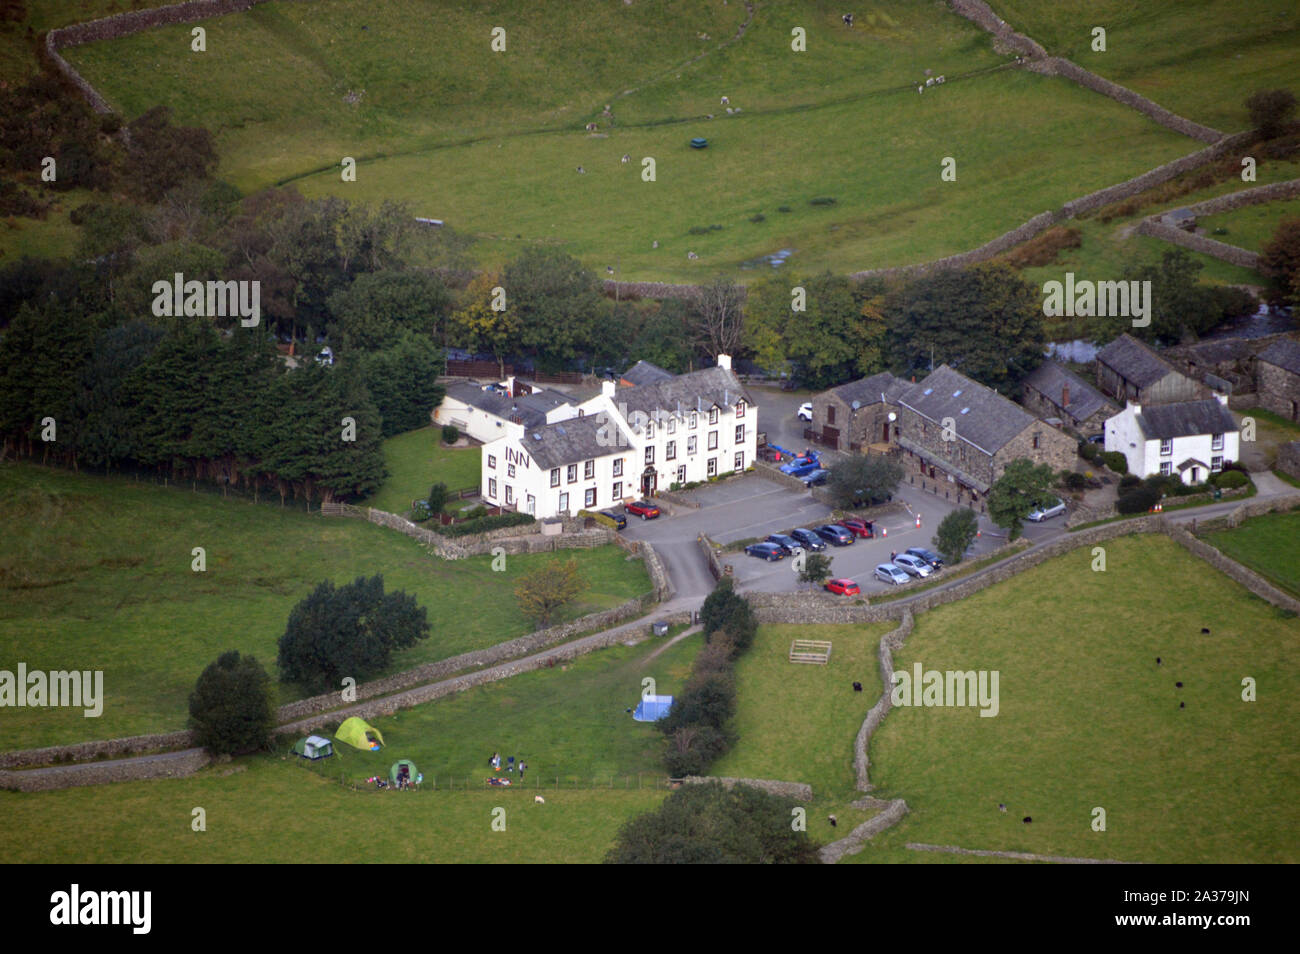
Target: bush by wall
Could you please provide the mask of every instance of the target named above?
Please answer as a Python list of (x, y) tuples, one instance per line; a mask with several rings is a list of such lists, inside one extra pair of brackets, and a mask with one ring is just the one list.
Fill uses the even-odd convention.
[(523, 513), (516, 512), (485, 516), (440, 528), (439, 532), (444, 536), (451, 537), (458, 537), (476, 534), (502, 528), (519, 526), (535, 523), (534, 515)]
[(1114, 472), (1122, 475), (1128, 473), (1128, 469), (1127, 460), (1124, 454), (1116, 451), (1102, 451), (1100, 457), (1105, 466)]
[(1233, 489), (1245, 486), (1249, 481), (1248, 476), (1243, 472), (1236, 470), (1226, 470), (1212, 476), (1211, 481), (1214, 485), (1222, 489)]

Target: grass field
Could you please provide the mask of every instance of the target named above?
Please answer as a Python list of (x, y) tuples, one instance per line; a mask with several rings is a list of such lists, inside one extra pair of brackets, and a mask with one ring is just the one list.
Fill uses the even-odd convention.
[[(972, 708), (895, 708), (872, 742), (873, 781), (879, 797), (906, 797), (912, 814), (853, 860), (948, 861), (943, 855), (904, 859), (906, 841), (1147, 862), (1296, 862), (1300, 854), (1294, 835), (1300, 816), (1291, 794), (1300, 772), (1292, 727), (1297, 717), (1296, 621), (1256, 598), (1161, 536), (1125, 537), (1106, 544), (1107, 570), (1091, 572), (1092, 552), (1083, 548), (958, 603), (922, 615), (895, 663), (899, 667), (1000, 671), (1000, 713), (984, 719)], [(1259, 702), (1243, 703), (1241, 679), (1248, 675), (1258, 680)], [(1106, 833), (1091, 831), (1092, 809), (1101, 806), (1108, 814)]]
[[(528, 242), (556, 242), (594, 267), (613, 266), (618, 277), (693, 280), (788, 247), (798, 268), (842, 271), (919, 261), (972, 248), (1050, 207), (1188, 152), (1197, 145), (1112, 101), (1065, 81), (1017, 71), (981, 72), (1002, 63), (986, 35), (939, 4), (879, 3), (850, 32), (831, 3), (761, 2), (742, 39), (729, 44), (745, 15), (743, 6), (680, 0), (675, 3), (560, 7), (542, 14), (528, 6), (444, 5), (398, 0), (371, 3), (359, 19), (354, 3), (324, 0), (313, 4), (265, 4), (243, 14), (208, 21), (208, 53), (188, 54), (188, 28), (171, 27), (71, 50), (69, 56), (116, 106), (131, 116), (161, 101), (172, 107), (179, 121), (202, 123), (217, 132), (223, 176), (246, 190), (290, 179), (309, 195), (408, 199), (418, 214), (442, 218), (479, 239), (469, 253), (479, 264), (498, 264)], [(507, 52), (490, 53), (487, 32), (497, 23), (507, 24)], [(343, 183), (336, 171), (343, 155), (359, 159), (357, 182)], [(925, 68), (949, 77), (945, 86), (916, 95)], [(790, 51), (792, 23), (808, 30), (808, 52)], [(957, 181), (940, 181), (940, 161), (957, 159)], [(656, 181), (641, 181), (641, 158), (656, 159)], [(689, 150), (686, 140), (707, 134), (709, 150)], [(586, 120), (603, 124), (597, 137), (582, 131)], [(615, 114), (612, 129), (600, 113), (607, 103)], [(830, 207), (808, 204), (819, 196), (836, 200)], [(725, 114), (723, 93), (740, 113)], [(343, 97), (365, 90), (356, 104)]]
[[(1243, 101), (1256, 90), (1281, 87), (1300, 88), (1300, 9), (1290, 0), (1189, 0), (1135, 4), (1120, 0), (992, 0), (992, 8), (1012, 26), (1043, 44), (1051, 54), (1067, 57), (1087, 69), (1135, 90), (1174, 112), (1226, 132), (1242, 131), (1250, 126)], [(1106, 51), (1092, 50), (1094, 27), (1106, 28)]]
[[(384, 574), (386, 588), (409, 591), (428, 609), (433, 635), (394, 658), (391, 672), (523, 635), (535, 627), (517, 611), (511, 581), (554, 558), (549, 554), (511, 556), (503, 573), (492, 572), (490, 555), (446, 563), (431, 556), (412, 539), (360, 520), (332, 519), (213, 495), (7, 463), (0, 470), (0, 669), (12, 670), (20, 660), (31, 669), (103, 669), (106, 700), (103, 716), (93, 720), (66, 709), (9, 709), (0, 725), (0, 750), (183, 728), (188, 696), (201, 669), (228, 648), (253, 653), (274, 673), (276, 645), (290, 610), (324, 578), (344, 583), (360, 575)], [(650, 590), (644, 567), (613, 546), (572, 552), (588, 587), (562, 617), (571, 618), (615, 605)], [(206, 572), (191, 570), (193, 547), (206, 549)], [(301, 696), (295, 687), (279, 686), (281, 702)]]
[[(656, 678), (658, 692), (678, 692), (703, 641), (694, 635), (652, 658), (665, 641), (647, 640), (634, 647), (616, 647), (583, 657), (564, 667), (528, 673), (375, 721), (388, 746), (379, 754), (363, 753), (339, 743), (340, 756), (312, 765), (279, 755), (248, 757), (179, 781), (134, 783), (31, 795), (0, 792), (0, 846), (11, 860), (123, 862), (455, 862), (595, 862), (601, 860), (623, 820), (654, 807), (664, 795), (659, 759), (663, 736), (650, 725), (634, 722), (624, 709), (637, 703), (644, 677)], [(398, 758), (410, 758), (425, 776), (426, 786), (420, 792), (354, 791), (337, 782), (339, 772), (354, 780), (382, 773)], [(494, 751), (523, 757), (531, 767), (523, 788), (483, 790), (487, 759)], [(209, 829), (200, 835), (188, 830), (193, 807), (206, 809)], [(506, 808), (506, 831), (491, 831), (492, 809)], [(536, 806), (531, 795), (539, 786), (547, 803)], [(447, 790), (447, 775), (458, 776), (456, 791)], [(613, 788), (592, 787), (610, 776)], [(473, 778), (475, 790), (464, 791), (466, 776)]]
[(1228, 556), (1254, 570), (1293, 595), (1300, 596), (1300, 511), (1269, 514), (1249, 519), (1236, 528), (1205, 534), (1205, 539)]
[[(1300, 198), (1242, 208), (1215, 215), (1198, 218), (1198, 226), (1202, 226), (1210, 232), (1210, 237), (1255, 251), (1261, 251), (1264, 245), (1271, 240), (1280, 223), (1285, 220), (1300, 217)], [(1217, 228), (1227, 228), (1227, 235), (1213, 234)]]
[[(386, 439), (383, 443), (385, 461), (389, 475), (384, 484), (365, 504), (388, 512), (401, 514), (409, 510), (412, 500), (425, 498), (433, 483), (442, 482), (452, 491), (479, 486), (481, 462), (479, 447), (455, 449), (441, 446), (441, 429), (430, 426), (414, 430)], [(449, 507), (458, 505), (453, 501)]]

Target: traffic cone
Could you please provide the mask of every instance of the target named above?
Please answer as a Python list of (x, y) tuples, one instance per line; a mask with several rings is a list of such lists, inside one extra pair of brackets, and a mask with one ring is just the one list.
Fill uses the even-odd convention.
[(919, 529), (921, 526), (921, 517), (919, 513), (916, 516), (915, 526)]
[(886, 537), (888, 532), (887, 527), (882, 527), (882, 537)]

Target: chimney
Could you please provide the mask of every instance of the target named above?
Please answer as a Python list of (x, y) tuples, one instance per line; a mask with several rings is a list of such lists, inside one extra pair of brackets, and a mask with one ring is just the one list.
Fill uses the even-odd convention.
[(614, 398), (616, 391), (616, 381), (606, 379), (601, 382), (602, 395), (607, 397)]
[(1061, 405), (1063, 409), (1069, 407), (1069, 387), (1066, 383), (1062, 388), (1062, 396)]
[(717, 357), (717, 367), (727, 370), (732, 370), (732, 360), (730, 355), (726, 354), (719, 354)]

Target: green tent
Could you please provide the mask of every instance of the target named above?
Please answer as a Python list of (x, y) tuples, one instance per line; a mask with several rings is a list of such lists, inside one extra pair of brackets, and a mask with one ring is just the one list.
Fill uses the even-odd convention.
[(292, 751), (301, 757), (311, 760), (316, 760), (329, 757), (334, 755), (332, 743), (327, 739), (314, 735), (299, 740), (293, 747)]
[(383, 746), (383, 739), (380, 733), (366, 722), (358, 717), (350, 717), (341, 724), (335, 735), (337, 739), (364, 751), (372, 751), (377, 750), (375, 744)]
[(390, 768), (389, 779), (392, 784), (396, 785), (403, 766), (405, 766), (407, 771), (407, 776), (411, 784), (415, 782), (419, 773), (414, 763), (409, 760), (403, 759), (394, 763)]

